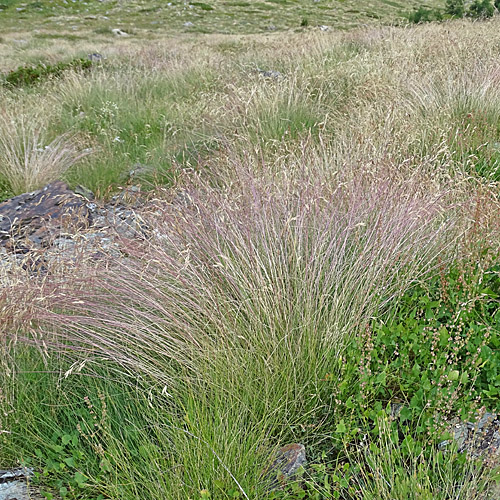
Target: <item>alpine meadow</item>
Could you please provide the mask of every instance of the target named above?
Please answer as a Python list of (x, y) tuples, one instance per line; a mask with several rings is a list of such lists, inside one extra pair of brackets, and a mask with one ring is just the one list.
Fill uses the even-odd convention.
[(500, 3), (493, 1), (218, 0), (165, 2), (158, 0), (0, 0), (0, 500), (302, 500), (497, 500), (500, 495)]

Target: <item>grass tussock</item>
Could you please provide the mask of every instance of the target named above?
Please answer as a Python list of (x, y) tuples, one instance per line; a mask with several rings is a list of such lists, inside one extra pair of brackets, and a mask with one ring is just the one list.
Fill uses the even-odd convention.
[(15, 195), (34, 190), (60, 178), (67, 170), (87, 155), (88, 151), (79, 148), (74, 135), (70, 133), (61, 134), (54, 139), (50, 140), (45, 128), (46, 117), (42, 113), (36, 114), (4, 111), (0, 116), (0, 177), (3, 190)]
[[(215, 477), (229, 488), (234, 481), (222, 465), (232, 463), (231, 473), (247, 491), (255, 491), (247, 470), (259, 471), (265, 466), (265, 455), (284, 439), (296, 439), (295, 429), (328, 412), (329, 401), (318, 389), (318, 382), (328, 371), (335, 372), (339, 359), (363, 324), (403, 293), (413, 279), (429, 270), (438, 254), (444, 254), (457, 236), (453, 206), (445, 205), (443, 193), (420, 196), (413, 180), (401, 184), (369, 177), (337, 181), (336, 185), (323, 184), (317, 176), (270, 184), (243, 171), (237, 183), (227, 189), (205, 187), (185, 194), (189, 203), (183, 208), (167, 207), (156, 238), (140, 257), (103, 275), (88, 298), (66, 289), (56, 308), (67, 312), (46, 318), (49, 323), (65, 325), (43, 341), (64, 348), (73, 365), (111, 361), (133, 380), (139, 377), (168, 396), (164, 409), (172, 425), (169, 434), (179, 448), (172, 449), (173, 459), (190, 463), (191, 477), (172, 473), (171, 482), (184, 491), (215, 487)], [(200, 466), (214, 457), (219, 457), (215, 475)]]

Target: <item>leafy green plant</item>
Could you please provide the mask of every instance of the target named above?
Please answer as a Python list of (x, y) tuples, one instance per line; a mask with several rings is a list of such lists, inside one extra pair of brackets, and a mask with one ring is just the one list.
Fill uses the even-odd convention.
[(421, 23), (437, 21), (441, 21), (443, 18), (441, 11), (437, 9), (432, 9), (422, 6), (420, 6), (408, 15), (408, 20), (412, 23), (417, 24)]
[(373, 322), (348, 353), (345, 362), (347, 366), (359, 365), (359, 381), (355, 384), (347, 375), (335, 394), (336, 400), (342, 401), (352, 426), (363, 427), (373, 435), (378, 435), (377, 418), (386, 411), (390, 412), (397, 408), (399, 423), (410, 427), (423, 444), (428, 438), (428, 432), (437, 432), (443, 419), (458, 415), (463, 419), (470, 419), (481, 406), (497, 412), (500, 387), (500, 310), (498, 306), (500, 294), (500, 266), (495, 264), (486, 269), (454, 267), (448, 272), (443, 272), (424, 286), (418, 287), (405, 295), (391, 320)]
[(60, 62), (53, 65), (40, 63), (34, 66), (23, 66), (9, 72), (3, 79), (3, 84), (8, 87), (13, 87), (32, 86), (51, 78), (58, 78), (65, 72), (70, 70), (75, 71), (81, 71), (91, 69), (92, 63), (89, 59), (78, 58), (67, 62)]
[[(36, 457), (33, 461), (37, 470), (34, 479), (35, 483), (42, 483), (51, 490), (57, 492), (57, 496), (64, 498), (77, 498), (80, 494), (84, 494), (87, 488), (87, 478), (81, 471), (85, 466), (85, 453), (80, 449), (79, 434), (76, 428), (74, 432), (68, 433), (63, 433), (59, 431), (54, 432), (51, 438), (51, 443), (43, 448), (36, 448), (35, 453)], [(49, 500), (54, 497), (50, 490), (48, 490), (42, 493)]]
[(491, 1), (492, 0), (474, 0), (469, 7), (467, 14), (470, 17), (482, 19), (489, 18), (494, 15), (495, 8)]
[(454, 17), (463, 17), (465, 13), (465, 0), (446, 0), (445, 8), (445, 12), (450, 15)]

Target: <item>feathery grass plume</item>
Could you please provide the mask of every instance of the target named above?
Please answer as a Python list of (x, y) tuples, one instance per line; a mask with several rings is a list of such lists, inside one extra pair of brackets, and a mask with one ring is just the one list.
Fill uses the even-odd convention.
[[(391, 181), (389, 176), (378, 179), (360, 172), (358, 176), (339, 176), (337, 184), (323, 183), (310, 172), (290, 180), (269, 176), (256, 177), (242, 168), (234, 182), (214, 188), (203, 184), (184, 194), (184, 207), (177, 203), (164, 207), (156, 237), (140, 256), (119, 263), (111, 272), (102, 274), (96, 287), (82, 294), (67, 289), (56, 306), (57, 313), (43, 315), (57, 330), (43, 339), (69, 354), (74, 362), (105, 360), (121, 372), (163, 391), (168, 400), (161, 402), (172, 423), (172, 454), (183, 461), (189, 478), (179, 474), (176, 481), (198, 488), (214, 480), (200, 464), (213, 458), (213, 452), (221, 459), (217, 471), (231, 484), (233, 476), (246, 487), (255, 483), (266, 451), (282, 438), (291, 438), (298, 427), (320, 419), (319, 413), (328, 411), (331, 400), (318, 389), (318, 380), (336, 368), (340, 353), (374, 313), (407, 288), (413, 278), (424, 272), (455, 235), (454, 214), (442, 193), (422, 193), (414, 179), (404, 182)], [(221, 468), (225, 463), (234, 464), (230, 474)]]
[(88, 151), (80, 150), (76, 144), (74, 136), (69, 133), (62, 134), (51, 141), (46, 130), (46, 123), (47, 119), (42, 112), (36, 113), (17, 112), (4, 110), (0, 115), (0, 177), (3, 184), (14, 194), (19, 194), (39, 188), (48, 183), (57, 179), (69, 168), (88, 154)]

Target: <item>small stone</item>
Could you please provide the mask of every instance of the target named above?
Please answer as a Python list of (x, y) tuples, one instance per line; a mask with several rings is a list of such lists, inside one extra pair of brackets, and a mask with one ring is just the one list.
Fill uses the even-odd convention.
[(392, 403), (391, 401), (390, 408), (390, 416), (394, 419), (398, 419), (401, 412), (401, 411), (404, 407), (405, 406), (401, 403)]
[(32, 477), (34, 472), (32, 468), (26, 467), (21, 467), (21, 468), (5, 470), (0, 470), (0, 480), (2, 483), (8, 480), (20, 479), (24, 479)]
[(90, 53), (92, 54), (88, 54), (87, 57), (91, 62), (100, 62), (104, 59), (102, 55), (98, 53)]
[[(486, 413), (476, 422), (462, 422), (457, 419), (454, 420), (448, 430), (453, 436), (453, 440), (457, 445), (458, 452), (464, 452), (474, 457), (481, 456), (487, 460), (496, 457), (500, 454), (500, 421), (494, 413)], [(446, 440), (438, 444), (439, 449), (446, 449), (450, 441)]]
[(467, 426), (462, 423), (458, 423), (454, 425), (453, 432), (453, 439), (457, 444), (458, 450), (462, 450), (466, 441), (468, 437), (468, 431)]
[(288, 480), (293, 479), (299, 468), (306, 464), (306, 454), (304, 445), (295, 443), (293, 443), (282, 447), (278, 450), (272, 463), (266, 471), (265, 470), (264, 476), (269, 483), (269, 490), (274, 490), (284, 485)]
[(12, 482), (0, 483), (0, 500), (30, 500), (30, 495), (26, 483), (19, 481), (10, 481)]
[(128, 37), (129, 35), (129, 34), (122, 30), (117, 28), (113, 29), (111, 31), (115, 36), (124, 37)]
[[(0, 221), (0, 245), (6, 245), (10, 242), (16, 245), (26, 237), (38, 238), (48, 240), (53, 232), (58, 232), (63, 226), (67, 230), (71, 228), (75, 230), (88, 227), (91, 223), (91, 215), (83, 199), (70, 191), (65, 183), (58, 181), (46, 186), (42, 189), (29, 193), (22, 194), (0, 203), (0, 212), (3, 216)], [(37, 241), (37, 245), (41, 242)]]
[(476, 432), (479, 431), (483, 430), (485, 427), (489, 427), (497, 418), (496, 414), (486, 412), (477, 424), (473, 424), (469, 423), (467, 424), (471, 424)]
[(282, 77), (283, 76), (279, 71), (273, 70), (264, 70), (257, 68), (257, 70), (263, 77), (267, 78), (278, 79)]

